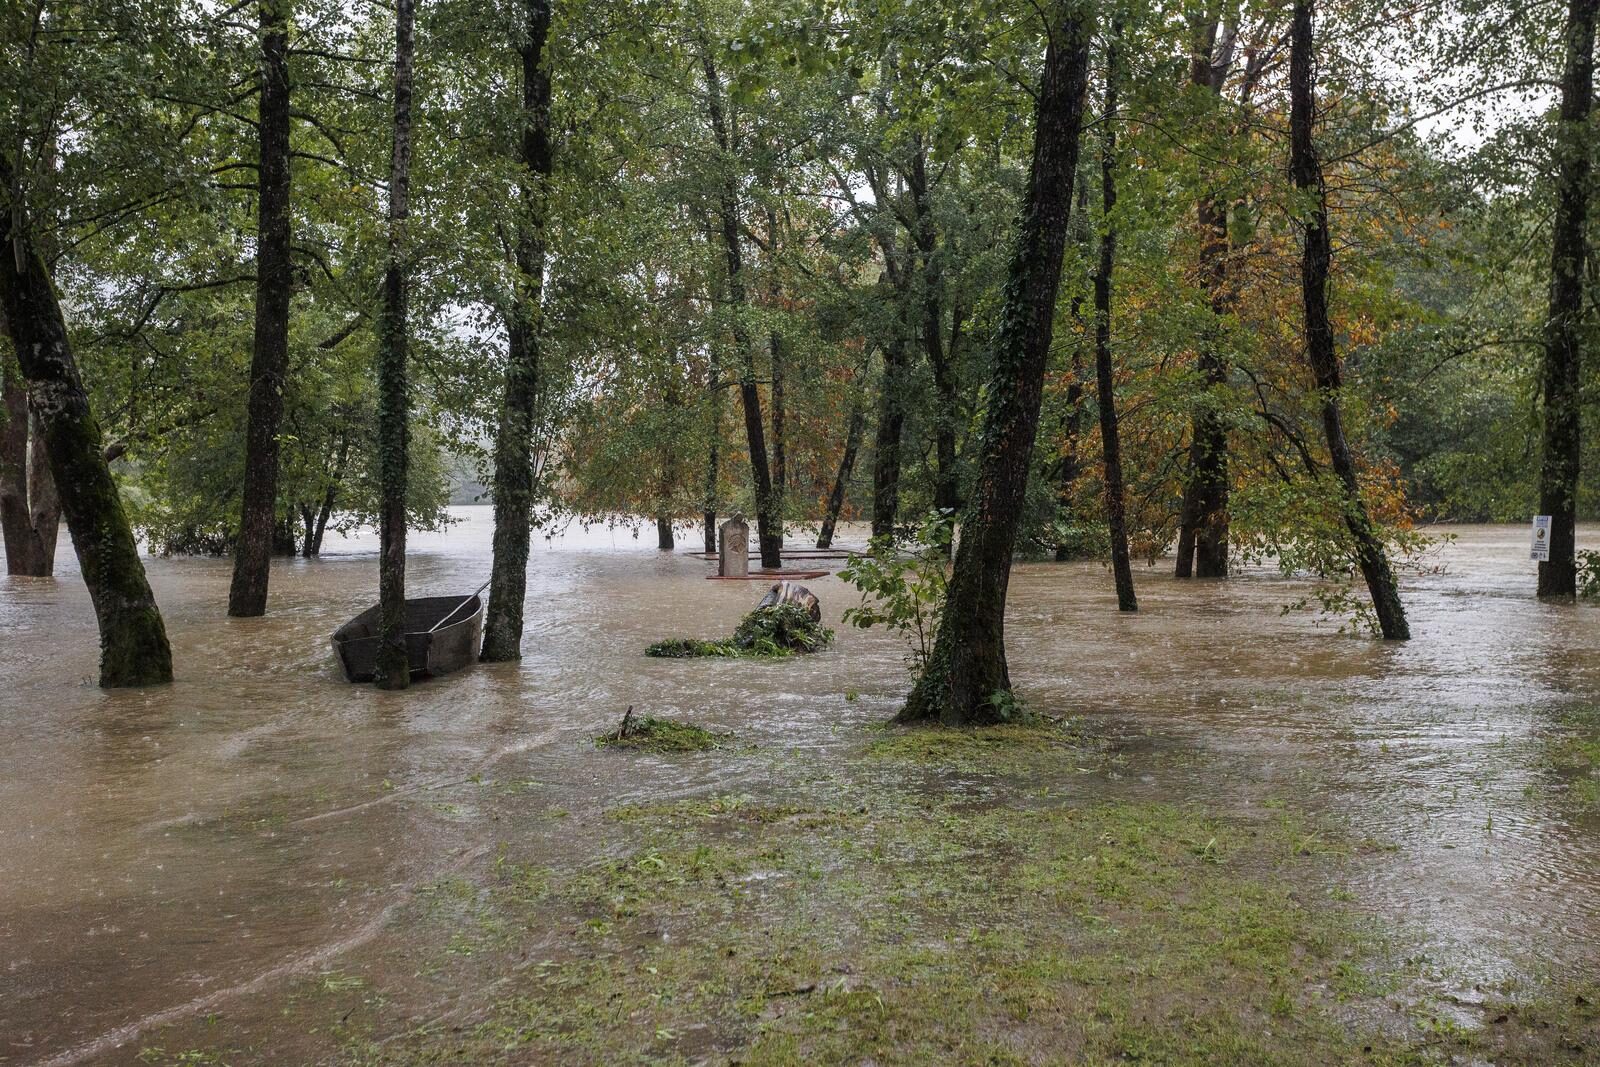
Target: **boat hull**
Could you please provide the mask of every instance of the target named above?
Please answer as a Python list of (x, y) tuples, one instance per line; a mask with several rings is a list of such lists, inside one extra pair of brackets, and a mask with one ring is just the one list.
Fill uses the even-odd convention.
[[(438, 677), (462, 669), (476, 661), (480, 645), (483, 609), (481, 598), (475, 595), (469, 598), (457, 596), (408, 599), (406, 603), (405, 637), (412, 678)], [(331, 636), (334, 650), (347, 681), (359, 683), (373, 681), (380, 644), (378, 633), (380, 608), (374, 606), (341, 627)], [(434, 628), (440, 621), (448, 619), (445, 624)]]

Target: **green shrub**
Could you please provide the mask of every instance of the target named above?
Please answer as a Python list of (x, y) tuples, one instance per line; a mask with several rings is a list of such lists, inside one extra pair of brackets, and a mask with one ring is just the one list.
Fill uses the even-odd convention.
[(873, 538), (868, 554), (852, 558), (838, 576), (862, 592), (861, 604), (844, 612), (844, 622), (864, 629), (882, 625), (901, 635), (909, 647), (908, 664), (914, 673), (920, 674), (930, 654), (947, 597), (949, 559), (954, 525), (954, 515), (933, 512), (924, 520), (909, 553), (902, 553), (891, 537)]
[(833, 631), (820, 625), (804, 608), (788, 603), (754, 609), (740, 623), (730, 641), (708, 641), (692, 638), (671, 638), (656, 642), (646, 648), (645, 655), (658, 658), (743, 657), (779, 658), (818, 651), (833, 641)]

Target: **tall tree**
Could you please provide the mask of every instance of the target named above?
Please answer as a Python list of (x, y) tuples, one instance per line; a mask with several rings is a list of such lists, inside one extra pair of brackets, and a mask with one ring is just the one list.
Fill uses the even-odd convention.
[(288, 329), (293, 282), (290, 258), (291, 236), (290, 91), (288, 67), (290, 0), (259, 0), (258, 155), (255, 327), (250, 376), (241, 515), (227, 614), (238, 617), (260, 616), (266, 609), (279, 477), (279, 434), (288, 361)]
[(408, 377), (408, 248), (409, 188), (412, 145), (412, 109), (415, 0), (396, 0), (392, 145), (388, 199), (388, 244), (377, 354), (380, 506), (380, 646), (374, 679), (381, 689), (403, 689), (409, 685), (410, 666), (404, 635), (406, 588), (406, 497), (408, 469), (410, 399)]
[(707, 114), (718, 153), (716, 209), (726, 268), (726, 293), (731, 314), (731, 328), (739, 362), (739, 385), (756, 503), (759, 552), (762, 568), (781, 568), (782, 518), (773, 481), (754, 359), (753, 340), (745, 317), (749, 302), (743, 267), (738, 179), (733, 169), (736, 145), (723, 102), (723, 86), (707, 33), (702, 25), (698, 32), (701, 66), (705, 81)]
[[(2, 383), (5, 425), (0, 431), (0, 534), (3, 538), (8, 574), (20, 576), (45, 577), (52, 576), (60, 519), (60, 507), (39, 422), (28, 410), (26, 386), (17, 368), (4, 366)], [(5, 330), (0, 314), (0, 333)]]
[[(1219, 406), (1219, 391), (1228, 379), (1228, 365), (1218, 346), (1219, 325), (1229, 308), (1226, 271), (1229, 242), (1226, 203), (1215, 192), (1208, 192), (1196, 202), (1196, 219), (1200, 235), (1199, 276), (1215, 320), (1199, 337), (1199, 364), (1202, 393), (1192, 419), (1188, 478), (1180, 521), (1175, 577), (1223, 578), (1228, 574), (1229, 513), (1228, 433)], [(1212, 16), (1200, 22), (1191, 59), (1190, 84), (1219, 99), (1232, 63), (1237, 32), (1235, 25), (1222, 26), (1219, 20)]]
[(100, 685), (106, 688), (165, 683), (172, 679), (171, 651), (160, 614), (140, 559), (138, 548), (105, 456), (102, 436), (80, 376), (54, 286), (28, 228), (26, 206), (15, 197), (18, 186), (11, 159), (0, 150), (0, 287), (0, 304), (28, 390), (29, 406), (39, 424), (52, 475), (97, 616), (101, 640)]
[(519, 44), (522, 77), (520, 210), (515, 249), (517, 285), (507, 323), (509, 341), (503, 400), (496, 440), (494, 501), (495, 519), (493, 568), (482, 652), (485, 662), (519, 659), (535, 479), (533, 448), (536, 426), (541, 354), (540, 320), (546, 255), (545, 222), (548, 181), (553, 167), (549, 132), (551, 92), (547, 47), (552, 14), (550, 0), (525, 0), (524, 35)]
[(1119, 426), (1115, 402), (1114, 371), (1111, 348), (1112, 288), (1117, 236), (1115, 219), (1118, 103), (1122, 22), (1115, 18), (1106, 49), (1106, 64), (1100, 159), (1101, 168), (1103, 232), (1101, 236), (1098, 267), (1094, 278), (1096, 371), (1102, 444), (1105, 499), (1115, 585), (1120, 611), (1133, 612), (1139, 610), (1133, 580), (1127, 532)]
[(1410, 633), (1393, 568), (1362, 497), (1354, 459), (1345, 436), (1341, 407), (1342, 373), (1330, 317), (1327, 291), (1332, 259), (1326, 189), (1314, 139), (1315, 111), (1315, 62), (1312, 0), (1295, 0), (1291, 33), (1290, 84), (1291, 179), (1312, 208), (1303, 224), (1302, 287), (1306, 353), (1320, 397), (1321, 415), (1332, 467), (1341, 487), (1343, 519), (1355, 545), (1356, 561), (1367, 584), (1383, 638), (1393, 640), (1409, 639)]
[(992, 354), (993, 364), (979, 450), (978, 486), (965, 514), (945, 608), (931, 654), (898, 718), (902, 721), (940, 720), (953, 726), (1004, 720), (1014, 708), (1004, 646), (1004, 611), (1011, 564), (1037, 430), (1077, 165), (1088, 67), (1088, 16), (1075, 2), (1065, 2), (1051, 9), (1046, 26), (1048, 42), (1037, 102), (1032, 161)]
[(927, 171), (928, 153), (925, 139), (919, 135), (914, 139), (907, 184), (912, 200), (915, 228), (912, 237), (920, 258), (921, 334), (938, 400), (935, 431), (936, 462), (934, 504), (940, 510), (954, 510), (960, 506), (957, 465), (957, 427), (959, 420), (959, 384), (956, 377), (954, 348), (959, 339), (962, 319), (959, 310), (954, 313), (950, 347), (944, 343), (943, 257), (933, 213), (930, 183)]
[(1553, 231), (1549, 310), (1544, 326), (1543, 399), (1543, 451), (1539, 483), (1540, 512), (1552, 517), (1548, 560), (1538, 563), (1537, 596), (1544, 597), (1574, 596), (1576, 592), (1575, 524), (1580, 461), (1580, 384), (1583, 313), (1592, 140), (1590, 133), (1597, 0), (1570, 0), (1565, 28), (1565, 51), (1560, 112), (1555, 141), (1558, 192)]
[[(778, 546), (781, 552), (784, 534), (781, 519), (786, 514), (788, 485), (788, 449), (786, 419), (786, 402), (787, 352), (781, 330), (775, 325), (769, 332), (771, 432), (771, 477), (774, 502), (772, 510), (781, 518), (777, 533)], [(780, 235), (777, 212), (770, 204), (766, 211), (769, 235), (766, 251), (768, 274), (768, 301), (775, 318), (782, 307), (782, 288), (777, 266), (780, 243)]]

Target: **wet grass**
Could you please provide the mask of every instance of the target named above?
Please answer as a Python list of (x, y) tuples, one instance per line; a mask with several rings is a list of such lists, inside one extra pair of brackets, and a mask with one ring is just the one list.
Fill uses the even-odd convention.
[(665, 718), (651, 717), (634, 718), (630, 707), (621, 725), (615, 730), (597, 737), (594, 741), (598, 747), (660, 753), (700, 752), (720, 748), (729, 739), (729, 735), (720, 735), (697, 726)]
[(1563, 731), (1550, 745), (1547, 756), (1548, 763), (1561, 779), (1574, 806), (1590, 812), (1600, 811), (1600, 707), (1590, 706), (1569, 711), (1563, 718)]
[(1059, 773), (1061, 758), (1099, 759), (1090, 744), (1070, 720), (1040, 718), (1032, 721), (970, 729), (929, 726), (907, 727), (883, 726), (879, 737), (868, 746), (867, 755), (876, 760), (971, 771), (995, 770), (1017, 775), (1025, 772), (1041, 755), (1051, 760)]
[[(422, 889), (402, 920), (405, 966), (385, 969), (423, 1009), (388, 1010), (382, 981), (357, 982), (349, 969), (309, 982), (297, 1019), (331, 1046), (318, 1060), (364, 1064), (584, 1063), (901, 1064), (1410, 1064), (1583, 1062), (1600, 1048), (1592, 988), (1499, 990), (1463, 1017), (1415, 1000), (1407, 946), (1389, 942), (1341, 889), (1342, 866), (1364, 847), (1280, 804), (1245, 814), (1134, 800), (1074, 800), (1047, 786), (1115, 766), (1116, 759), (1061, 722), (970, 731), (876, 729), (805, 776), (761, 794), (729, 793), (612, 806), (586, 823), (584, 855), (575, 861), (514, 833), (486, 864)], [(930, 768), (979, 776), (981, 789), (927, 790)], [(781, 761), (771, 750), (747, 758)]]

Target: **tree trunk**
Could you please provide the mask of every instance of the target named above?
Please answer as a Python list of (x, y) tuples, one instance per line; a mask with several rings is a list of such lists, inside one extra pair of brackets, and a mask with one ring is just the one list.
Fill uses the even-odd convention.
[[(28, 390), (31, 411), (38, 424), (52, 476), (96, 613), (101, 640), (100, 685), (106, 688), (164, 683), (172, 680), (171, 649), (140, 558), (137, 545), (104, 454), (104, 443), (79, 374), (53, 284), (25, 224), (23, 204), (5, 203), (0, 212), (0, 304)], [(0, 152), (0, 187), (8, 198), (16, 187), (11, 160)]]
[(320, 556), (325, 532), (337, 499), (338, 490), (342, 482), (347, 464), (350, 442), (348, 435), (340, 433), (338, 453), (328, 477), (327, 484), (314, 520), (307, 514), (306, 520), (307, 524), (306, 538), (303, 544), (303, 554), (305, 558), (315, 558)]
[(848, 483), (854, 467), (865, 425), (865, 405), (858, 400), (852, 407), (844, 449), (836, 477), (829, 497), (826, 511), (816, 544), (817, 549), (830, 549), (848, 487)]
[(1088, 64), (1088, 30), (1077, 6), (1062, 4), (1053, 20), (1038, 98), (1033, 154), (1024, 206), (993, 349), (993, 367), (980, 447), (976, 495), (967, 509), (943, 615), (930, 657), (898, 718), (902, 721), (939, 720), (952, 725), (1002, 721), (1014, 713), (1004, 646), (1004, 610), (1012, 558), (1037, 431), (1078, 156)]
[(280, 449), (278, 439), (288, 361), (288, 329), (292, 289), (291, 242), (290, 93), (288, 70), (288, 3), (284, 0), (259, 0), (259, 36), (261, 44), (258, 109), (258, 221), (254, 339), (250, 376), (241, 515), (227, 613), (236, 617), (261, 616), (266, 608), (276, 512)]
[(545, 239), (546, 187), (553, 166), (549, 132), (551, 87), (546, 48), (551, 20), (551, 0), (526, 0), (526, 39), (521, 42), (522, 78), (521, 205), (516, 252), (518, 287), (507, 323), (509, 342), (503, 401), (495, 448), (493, 568), (481, 656), (484, 661), (506, 661), (520, 658), (532, 509), (535, 494), (534, 441), (540, 373), (542, 284), (547, 252)]
[(770, 337), (771, 368), (772, 478), (773, 512), (778, 518), (775, 535), (780, 554), (784, 541), (783, 518), (786, 510), (787, 494), (787, 456), (785, 394), (786, 355), (780, 335), (775, 330)]
[(1124, 491), (1111, 348), (1112, 287), (1116, 247), (1115, 210), (1116, 127), (1118, 108), (1119, 50), (1123, 23), (1114, 19), (1107, 48), (1101, 160), (1103, 232), (1100, 245), (1098, 269), (1094, 281), (1096, 316), (1096, 366), (1107, 516), (1113, 570), (1119, 610), (1130, 613), (1138, 611), (1126, 529)]
[(294, 557), (297, 553), (297, 547), (293, 515), (286, 515), (275, 519), (272, 529), (272, 555)]
[(956, 429), (958, 421), (959, 387), (950, 355), (945, 348), (943, 326), (942, 264), (939, 259), (937, 227), (933, 216), (930, 191), (926, 170), (927, 147), (919, 136), (913, 156), (908, 186), (911, 193), (916, 226), (913, 236), (922, 265), (921, 278), (921, 336), (934, 382), (937, 399), (935, 434), (935, 507), (942, 511), (956, 509), (960, 507), (956, 451)]
[(330, 485), (326, 491), (319, 509), (313, 533), (311, 538), (306, 547), (306, 558), (319, 558), (328, 522), (335, 504), (337, 491), (334, 485)]
[(708, 448), (707, 461), (705, 503), (703, 515), (703, 545), (706, 555), (715, 555), (717, 551), (717, 513), (716, 502), (720, 467), (719, 444), (721, 416), (720, 391), (713, 387), (713, 394), (710, 399), (713, 432)]
[[(1072, 519), (1074, 489), (1083, 467), (1078, 446), (1085, 428), (1083, 345), (1073, 344), (1066, 395), (1060, 456), (1052, 472), (1055, 488), (1058, 524)], [(1076, 204), (1068, 231), (1078, 244), (1084, 259), (1088, 261), (1093, 250), (1093, 225), (1089, 218), (1089, 185), (1076, 186)], [(1070, 317), (1083, 333), (1091, 333), (1092, 327), (1085, 329), (1082, 314), (1083, 296), (1075, 294), (1070, 305)], [(1068, 562), (1074, 557), (1074, 546), (1065, 540), (1055, 546), (1054, 556), (1055, 562)]]
[(904, 396), (907, 359), (904, 342), (897, 336), (883, 347), (884, 365), (880, 390), (874, 451), (872, 537), (893, 537), (898, 519), (899, 485), (901, 470), (901, 452), (904, 418)]
[(1540, 513), (1552, 516), (1549, 559), (1538, 563), (1537, 595), (1542, 598), (1576, 595), (1575, 521), (1580, 462), (1580, 375), (1582, 358), (1583, 274), (1588, 253), (1586, 235), (1589, 196), (1590, 140), (1588, 133), (1593, 92), (1593, 56), (1597, 0), (1570, 0), (1566, 26), (1561, 108), (1556, 143), (1558, 197), (1552, 229), (1552, 274), (1544, 335), (1542, 460), (1539, 485)]
[(665, 515), (658, 515), (655, 520), (658, 537), (658, 551), (672, 551), (675, 547), (674, 533), (672, 519)]
[[(1189, 475), (1181, 517), (1176, 577), (1224, 578), (1228, 573), (1229, 537), (1229, 455), (1227, 433), (1220, 406), (1230, 367), (1219, 351), (1217, 333), (1222, 317), (1231, 310), (1231, 297), (1227, 288), (1227, 260), (1229, 244), (1226, 209), (1212, 196), (1204, 196), (1195, 207), (1200, 237), (1199, 278), (1207, 293), (1215, 322), (1200, 337), (1198, 358), (1202, 393), (1192, 418)], [(1191, 83), (1220, 97), (1232, 61), (1235, 34), (1230, 27), (1218, 48), (1218, 21), (1211, 19), (1197, 42), (1190, 74)]]
[[(52, 577), (61, 510), (38, 421), (29, 414), (25, 384), (17, 370), (9, 367), (4, 371), (3, 394), (6, 422), (0, 437), (0, 533), (3, 537), (8, 573), (15, 576)], [(0, 314), (0, 331), (5, 328)]]
[(58, 535), (62, 514), (62, 507), (51, 467), (40, 420), (29, 411), (27, 479), (30, 520), (38, 542), (42, 576), (52, 576), (58, 544)]
[[(718, 551), (717, 529), (718, 501), (718, 487), (720, 475), (720, 446), (723, 418), (723, 411), (720, 355), (716, 343), (708, 345), (706, 397), (709, 426), (703, 514), (703, 541), (705, 554), (715, 556)], [(716, 282), (712, 280), (707, 283), (711, 290), (713, 304), (722, 302), (716, 290)]]
[(1208, 350), (1200, 355), (1203, 394), (1193, 418), (1189, 460), (1190, 481), (1186, 489), (1180, 527), (1176, 577), (1225, 578), (1228, 573), (1229, 526), (1228, 505), (1230, 487), (1227, 431), (1218, 407), (1221, 387), (1226, 383), (1228, 371), (1226, 364)]
[[(719, 187), (717, 206), (727, 269), (728, 300), (732, 310), (732, 332), (740, 360), (740, 393), (756, 498), (758, 538), (762, 568), (781, 568), (782, 524), (773, 485), (759, 391), (756, 378), (752, 340), (743, 316), (748, 306), (739, 236), (739, 205), (736, 179), (730, 170)], [(732, 166), (733, 147), (722, 104), (722, 88), (708, 41), (701, 39), (703, 70), (706, 84), (708, 115), (723, 166)]]
[[(785, 394), (787, 361), (781, 333), (775, 329), (768, 333), (771, 365), (770, 386), (772, 444), (772, 477), (774, 501), (773, 509), (781, 521), (786, 511), (788, 479)], [(767, 212), (769, 227), (768, 266), (769, 280), (769, 302), (774, 313), (778, 312), (781, 296), (775, 261), (779, 245), (779, 233), (776, 211), (769, 207)], [(778, 548), (782, 549), (784, 533), (781, 524), (777, 530)]]
[(409, 685), (409, 661), (404, 637), (406, 546), (406, 495), (408, 476), (409, 412), (407, 303), (408, 299), (407, 229), (410, 173), (415, 0), (396, 0), (396, 47), (394, 69), (393, 134), (388, 207), (389, 234), (377, 352), (379, 481), (380, 487), (380, 643), (374, 680), (380, 689), (403, 689)]
[(1342, 487), (1344, 520), (1356, 544), (1357, 563), (1367, 583), (1384, 639), (1403, 640), (1411, 636), (1393, 570), (1361, 496), (1354, 459), (1345, 440), (1340, 403), (1342, 374), (1328, 308), (1327, 290), (1332, 254), (1323, 177), (1313, 138), (1315, 89), (1312, 0), (1295, 0), (1290, 56), (1291, 130), (1291, 176), (1297, 188), (1314, 196), (1312, 212), (1304, 227), (1302, 278), (1307, 356), (1322, 400), (1322, 418), (1332, 466)]

